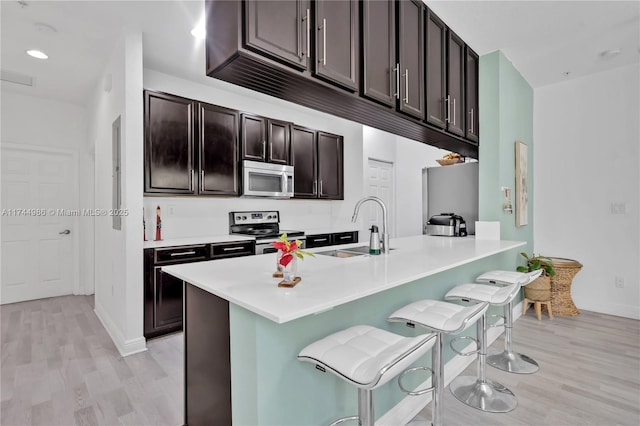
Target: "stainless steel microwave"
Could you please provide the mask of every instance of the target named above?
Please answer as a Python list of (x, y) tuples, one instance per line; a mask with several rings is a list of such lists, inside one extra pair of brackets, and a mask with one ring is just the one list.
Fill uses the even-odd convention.
[(273, 164), (246, 160), (243, 163), (243, 196), (267, 197), (278, 198), (289, 198), (294, 196), (294, 170), (293, 166)]

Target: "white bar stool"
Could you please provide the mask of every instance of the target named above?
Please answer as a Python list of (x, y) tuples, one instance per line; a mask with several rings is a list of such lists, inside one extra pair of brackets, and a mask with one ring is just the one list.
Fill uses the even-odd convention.
[(345, 417), (334, 421), (330, 426), (337, 425), (350, 420), (358, 420), (360, 426), (373, 426), (375, 421), (372, 394), (372, 390), (386, 383), (404, 370), (428, 351), (435, 343), (436, 335), (432, 333), (411, 337), (404, 337), (387, 331), (364, 325), (358, 325), (332, 334), (305, 347), (298, 355), (299, 360), (314, 363), (319, 371), (332, 373), (358, 388), (358, 416)]
[(468, 307), (436, 300), (421, 300), (405, 306), (396, 311), (389, 316), (388, 321), (393, 322), (404, 322), (410, 327), (417, 325), (436, 331), (436, 341), (432, 351), (432, 385), (434, 389), (432, 408), (432, 426), (443, 426), (444, 363), (442, 357), (443, 335), (462, 332), (484, 316), (488, 308), (489, 303), (479, 303)]
[[(485, 375), (487, 346), (486, 311), (477, 322), (477, 334), (479, 351), (477, 361), (478, 376), (458, 376), (450, 383), (450, 390), (457, 399), (469, 406), (487, 412), (502, 413), (511, 411), (517, 407), (517, 399), (511, 391), (500, 383), (486, 379)], [(451, 289), (445, 296), (445, 300), (455, 300), (483, 302), (493, 305), (503, 305), (509, 303), (518, 293), (520, 289), (520, 283), (502, 287), (493, 285), (479, 284), (462, 284)]]
[[(513, 298), (504, 306), (505, 349), (502, 351), (495, 349), (491, 349), (487, 357), (487, 364), (499, 369), (512, 373), (525, 374), (531, 374), (539, 371), (539, 364), (529, 356), (512, 351), (513, 303)], [(502, 285), (512, 285), (516, 284), (522, 286), (528, 285), (542, 274), (543, 270), (538, 270), (527, 273), (497, 270), (488, 272), (477, 277), (476, 281), (483, 283), (497, 284)]]

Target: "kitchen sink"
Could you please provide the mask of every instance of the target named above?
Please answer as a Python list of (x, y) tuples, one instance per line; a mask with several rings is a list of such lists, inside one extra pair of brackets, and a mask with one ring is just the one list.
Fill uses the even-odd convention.
[[(316, 254), (335, 257), (342, 258), (348, 258), (357, 256), (368, 255), (369, 253), (369, 245), (365, 246), (361, 246), (349, 248), (332, 250), (321, 252), (316, 253)], [(389, 249), (394, 251), (394, 248)]]
[[(364, 255), (366, 253), (351, 252), (343, 250), (331, 250), (329, 251), (319, 252), (315, 254), (335, 257), (340, 258), (347, 258)], [(368, 252), (368, 246), (367, 248), (367, 254)]]

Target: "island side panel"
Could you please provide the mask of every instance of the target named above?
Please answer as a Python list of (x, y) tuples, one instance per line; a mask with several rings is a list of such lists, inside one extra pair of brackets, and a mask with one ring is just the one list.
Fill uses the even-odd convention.
[(231, 398), (230, 334), (229, 323), (229, 302), (190, 284), (185, 282), (184, 299), (185, 385), (185, 425), (193, 426), (232, 425)]
[[(449, 289), (464, 282), (471, 282), (481, 273), (494, 269), (510, 269), (518, 254), (512, 251), (486, 258), (345, 304), (328, 311), (280, 324), (271, 321), (234, 304), (230, 304), (231, 339), (234, 425), (246, 426), (259, 425), (300, 426), (327, 424), (340, 417), (357, 414), (357, 393), (355, 388), (329, 373), (321, 373), (310, 364), (297, 361), (297, 355), (303, 347), (327, 335), (356, 324), (367, 324), (406, 336), (427, 333), (425, 329), (411, 329), (400, 323), (388, 323), (386, 319), (391, 312), (411, 302), (427, 298), (441, 300)], [(378, 419), (406, 396), (399, 391), (396, 380), (391, 381), (373, 392), (376, 419)], [(446, 340), (445, 360), (449, 362), (454, 356)], [(424, 378), (408, 378), (409, 386), (417, 386)], [(431, 365), (429, 354), (414, 365)], [(282, 289), (290, 294), (292, 303), (296, 303), (295, 289)], [(463, 334), (474, 336), (476, 328), (472, 327)], [(501, 307), (493, 312), (502, 313)]]

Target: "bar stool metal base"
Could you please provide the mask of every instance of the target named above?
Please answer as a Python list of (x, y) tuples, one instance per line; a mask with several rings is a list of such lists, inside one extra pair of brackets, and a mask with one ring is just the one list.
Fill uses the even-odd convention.
[(516, 408), (518, 403), (516, 397), (510, 390), (499, 383), (489, 380), (480, 381), (476, 376), (459, 376), (451, 382), (450, 389), (453, 395), (460, 401), (471, 407), (481, 410), (485, 412), (500, 413), (510, 412)]
[(512, 373), (523, 374), (530, 374), (535, 373), (539, 370), (539, 366), (536, 361), (526, 355), (506, 350), (501, 351), (493, 349), (489, 351), (489, 354), (487, 355), (486, 362), (493, 367)]

